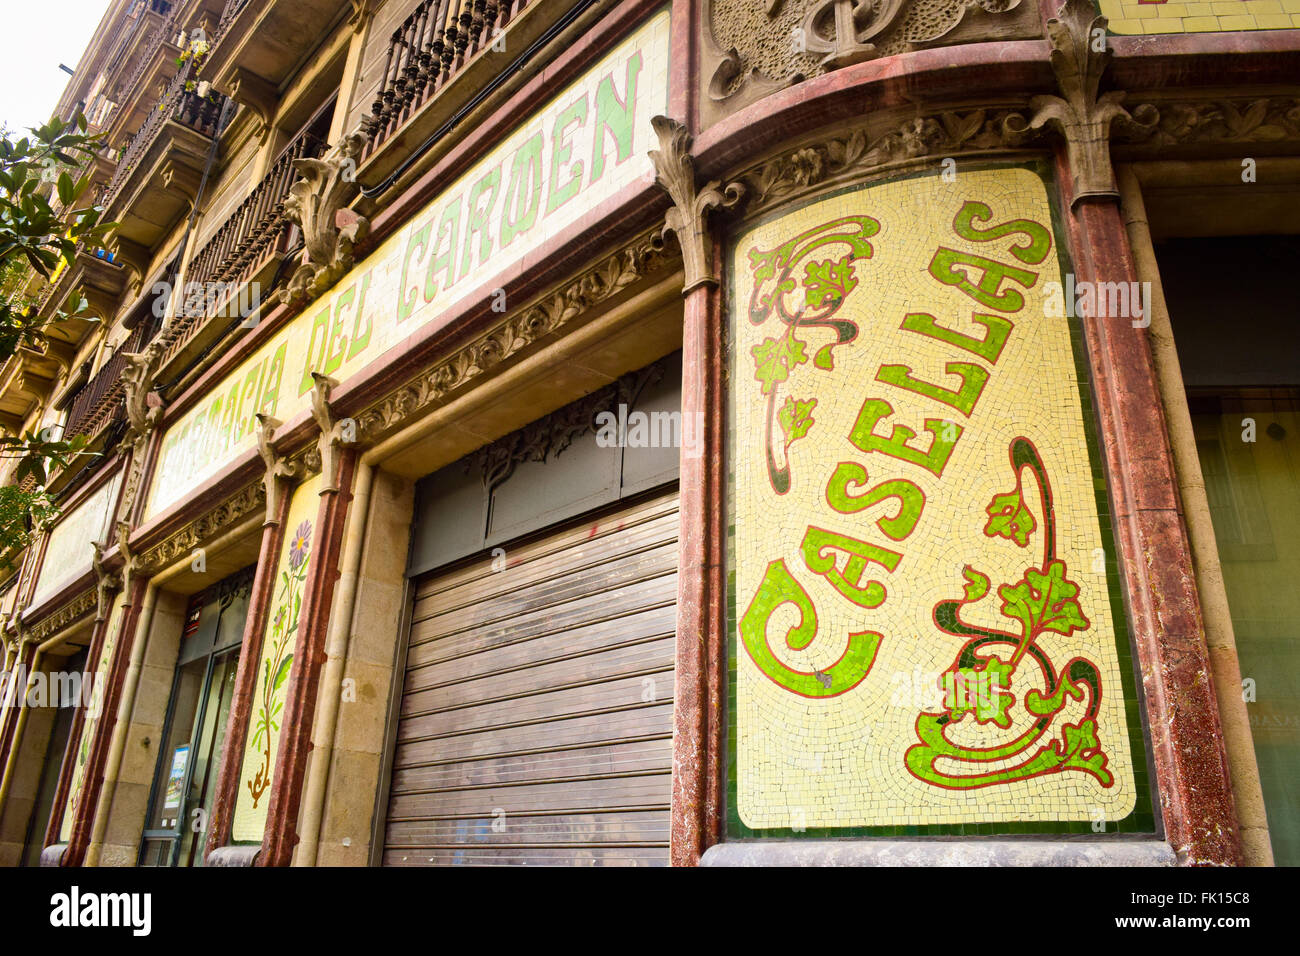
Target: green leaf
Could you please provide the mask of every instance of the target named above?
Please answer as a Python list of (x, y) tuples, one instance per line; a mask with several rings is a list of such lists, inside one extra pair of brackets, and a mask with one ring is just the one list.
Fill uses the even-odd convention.
[(1048, 564), (1045, 574), (1037, 569), (1028, 569), (1023, 580), (1015, 585), (1002, 585), (997, 592), (1003, 599), (1001, 614), (1021, 623), (1026, 641), (1031, 640), (1044, 630), (1050, 630), (1067, 636), (1075, 630), (1087, 630), (1091, 622), (1084, 616), (1076, 598), (1079, 590), (1077, 584), (1065, 578), (1066, 566), (1064, 561), (1054, 560)]
[(1013, 492), (996, 495), (986, 509), (989, 518), (984, 529), (984, 535), (991, 537), (1001, 537), (1013, 540), (1019, 547), (1026, 547), (1030, 536), (1034, 530), (1036, 525), (1033, 515), (1023, 504), (1021, 491), (1018, 486)]
[(792, 330), (788, 330), (780, 339), (767, 338), (760, 344), (750, 349), (756, 364), (755, 379), (762, 383), (761, 394), (769, 394), (782, 382), (787, 380), (791, 370), (807, 361), (804, 342), (795, 337)]
[(292, 662), (294, 655), (289, 653), (284, 659), (278, 671), (271, 689), (272, 694), (276, 693), (289, 675)]
[(777, 413), (777, 421), (786, 438), (784, 443), (787, 448), (795, 441), (807, 435), (815, 420), (811, 414), (817, 403), (817, 399), (799, 400), (788, 397)]
[(850, 253), (841, 259), (807, 263), (805, 267), (805, 276), (803, 281), (806, 301), (811, 308), (818, 309), (824, 306), (837, 307), (857, 285), (852, 266), (853, 257)]
[(966, 603), (978, 601), (986, 595), (990, 586), (990, 580), (988, 576), (976, 570), (971, 565), (966, 565), (963, 570), (963, 575), (968, 582), (964, 587), (964, 599)]

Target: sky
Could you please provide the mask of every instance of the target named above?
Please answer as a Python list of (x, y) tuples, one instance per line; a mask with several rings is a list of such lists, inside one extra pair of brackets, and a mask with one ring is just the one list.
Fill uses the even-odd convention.
[(21, 131), (47, 120), (71, 77), (59, 69), (59, 63), (75, 68), (95, 29), (110, 4), (110, 0), (38, 0), (38, 2), (4, 3), (5, 49), (0, 61), (0, 122), (13, 131)]

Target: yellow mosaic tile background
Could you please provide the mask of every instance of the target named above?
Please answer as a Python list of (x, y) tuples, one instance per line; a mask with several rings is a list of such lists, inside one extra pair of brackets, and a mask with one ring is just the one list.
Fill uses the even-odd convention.
[(1215, 32), (1300, 28), (1300, 0), (1210, 0), (1203, 2), (1144, 2), (1139, 0), (1100, 0), (1100, 12), (1109, 19), (1108, 28), (1112, 33), (1126, 35)]
[[(954, 216), (968, 199), (986, 203), (993, 214), (980, 228), (1023, 217), (1050, 227), (1051, 213), (1043, 181), (1029, 169), (962, 170), (953, 183), (934, 175), (875, 185), (827, 198), (756, 226), (739, 237), (731, 251), (734, 570), (737, 620), (759, 591), (768, 563), (781, 558), (816, 607), (820, 630), (804, 650), (791, 651), (782, 638), (801, 618), (794, 603), (779, 607), (767, 622), (767, 646), (789, 668), (826, 674), (845, 653), (849, 632), (875, 631), (882, 635), (871, 671), (858, 685), (833, 697), (802, 697), (767, 677), (734, 633), (736, 811), (747, 828), (810, 829), (1028, 821), (1118, 821), (1134, 810), (1136, 790), (1104, 560), (1106, 547), (1098, 514), (1067, 319), (1044, 317), (1043, 284), (1062, 281), (1055, 247), (1033, 271), (1038, 274), (995, 365), (942, 341), (899, 328), (906, 313), (928, 312), (942, 325), (979, 339), (984, 331), (970, 316), (993, 311), (928, 274), (930, 260), (940, 246), (1019, 265), (1008, 253), (1024, 234), (983, 242), (964, 240), (953, 231)], [(963, 566), (972, 565), (992, 581), (987, 596), (961, 611), (968, 624), (1005, 628), (997, 587), (1016, 582), (1042, 558), (1041, 525), (1026, 547), (984, 533), (991, 498), (1016, 487), (1007, 449), (1020, 435), (1033, 441), (1042, 455), (1055, 499), (1057, 548), (1090, 626), (1066, 636), (1049, 631), (1035, 642), (1059, 670), (1076, 655), (1096, 663), (1103, 686), (1096, 728), (1113, 783), (1073, 769), (972, 789), (945, 789), (908, 771), (904, 754), (918, 743), (917, 716), (942, 710), (938, 674), (951, 666), (964, 640), (939, 630), (930, 616), (937, 602), (963, 598)], [(772, 250), (801, 233), (839, 217), (864, 214), (879, 221), (870, 257), (850, 263), (857, 281), (837, 314), (858, 324), (858, 337), (835, 350), (833, 372), (814, 366), (813, 353), (836, 338), (828, 329), (798, 327), (808, 357), (780, 385), (780, 396), (816, 400), (810, 432), (787, 446), (792, 485), (783, 496), (774, 492), (764, 455), (766, 408), (751, 350), (784, 328), (776, 315), (757, 327), (747, 319), (754, 282), (750, 250)], [(804, 563), (800, 544), (809, 525), (872, 542), (903, 554), (893, 573), (871, 564), (864, 577), (880, 581), (888, 593), (883, 605), (870, 610), (854, 605)], [(964, 429), (941, 476), (887, 454), (861, 452), (848, 439), (865, 399), (889, 401), (895, 411), (874, 429), (887, 437), (892, 424), (912, 428), (918, 450), (930, 445), (925, 418), (953, 420)], [(896, 499), (849, 516), (832, 510), (824, 495), (838, 462), (858, 462), (870, 475), (855, 495), (889, 478), (915, 481), (927, 498), (918, 523), (904, 541), (891, 541), (877, 528), (876, 519), (899, 511)], [(944, 366), (953, 361), (982, 365), (991, 375), (970, 417), (923, 395), (875, 380), (881, 363), (906, 365), (921, 380), (956, 389), (960, 383)], [(1034, 723), (1023, 704), (1037, 672), (1027, 667), (1012, 678), (1014, 722), (1004, 731), (969, 714), (954, 726), (952, 738), (974, 748), (1005, 744)], [(1086, 702), (1076, 700), (1057, 716), (1042, 743), (1063, 739), (1062, 723), (1078, 723)], [(823, 246), (803, 261), (829, 261), (845, 255), (843, 244)], [(1041, 499), (1027, 479), (1025, 502), (1039, 516)], [(845, 552), (836, 551), (838, 572), (850, 574)], [(961, 771), (941, 757), (938, 767), (947, 774)]]

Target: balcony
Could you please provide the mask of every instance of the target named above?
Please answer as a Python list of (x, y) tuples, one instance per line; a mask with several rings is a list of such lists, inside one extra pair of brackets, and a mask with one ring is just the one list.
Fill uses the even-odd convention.
[(228, 0), (217, 27), (204, 69), (216, 87), (227, 92), (239, 105), (249, 107), (267, 124), (273, 119), (281, 88), (335, 26), (343, 22), (345, 16), (355, 12), (355, 0)]
[(179, 314), (159, 336), (165, 347), (159, 373), (175, 368), (185, 368), (231, 330), (232, 321), (239, 316), (239, 304), (254, 300), (251, 290), (257, 291), (256, 299), (266, 299), (273, 274), (293, 243), (296, 226), (285, 216), (284, 203), (298, 174), (293, 165), (299, 159), (318, 158), (326, 150), (326, 141), (308, 129), (288, 145), (252, 192), (194, 255), (185, 273), (185, 288), (199, 290), (200, 294), (183, 303)]
[(231, 116), (224, 97), (214, 92), (203, 98), (196, 90), (186, 89), (192, 71), (188, 62), (170, 82), (166, 92), (124, 149), (103, 197), (104, 219), (119, 222), (114, 238), (124, 263), (141, 278), (150, 252), (183, 214), (191, 208), (211, 147), (211, 142)]
[(177, 4), (152, 2), (143, 5), (133, 21), (121, 52), (109, 74), (121, 79), (111, 90), (110, 99), (117, 104), (102, 126), (111, 141), (118, 140), (145, 122), (155, 98), (149, 92), (156, 91), (175, 68), (175, 62), (181, 52), (174, 42), (180, 30)]
[[(474, 112), (494, 109), (567, 44), (577, 41), (609, 8), (591, 0), (424, 0), (410, 6), (410, 12), (390, 35), (374, 69), (380, 77), (368, 113), (361, 119), (360, 128), (369, 138), (359, 178), (365, 186), (375, 186), (412, 158), (413, 152), (427, 142), (433, 147), (419, 162), (424, 168), (453, 143), (452, 127)], [(529, 70), (513, 69), (523, 59), (529, 59)]]

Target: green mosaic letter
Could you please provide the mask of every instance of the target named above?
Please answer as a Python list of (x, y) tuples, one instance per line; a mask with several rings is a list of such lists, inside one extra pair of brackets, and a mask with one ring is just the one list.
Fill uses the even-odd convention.
[(512, 161), (510, 176), (504, 201), (500, 229), (500, 248), (506, 248), (516, 235), (527, 232), (534, 225), (539, 205), (542, 187), (542, 135), (539, 131), (517, 150)]
[[(879, 564), (892, 573), (902, 556), (898, 553), (884, 549), (852, 537), (808, 526), (801, 546), (805, 565), (812, 572), (822, 576), (846, 599), (863, 608), (874, 608), (880, 606), (886, 598), (886, 590), (880, 582), (871, 580), (863, 584), (862, 579), (869, 563)], [(842, 573), (838, 568), (834, 551), (841, 551), (850, 556)]]
[(990, 207), (978, 201), (967, 201), (954, 218), (953, 229), (960, 237), (977, 242), (987, 242), (1010, 235), (1024, 234), (1028, 242), (1012, 246), (1010, 253), (1020, 261), (1027, 264), (1039, 264), (1045, 259), (1051, 247), (1051, 233), (1043, 226), (1029, 219), (1016, 219), (983, 230), (974, 225), (975, 219), (985, 223), (993, 217)]
[(558, 182), (561, 166), (569, 162), (573, 144), (568, 139), (570, 126), (581, 127), (585, 122), (589, 111), (585, 92), (581, 98), (562, 111), (556, 118), (552, 133), (552, 151), (546, 212), (550, 213), (578, 193), (582, 183), (583, 165), (581, 160), (574, 161), (570, 167), (572, 173), (567, 183), (561, 187)]
[[(1025, 303), (1020, 291), (1011, 288), (1001, 291), (1004, 279), (1010, 279), (1028, 288), (1032, 288), (1038, 278), (1036, 273), (977, 255), (964, 253), (941, 246), (934, 254), (928, 270), (933, 277), (943, 284), (955, 287), (987, 307), (1006, 313), (1017, 313)], [(978, 284), (972, 282), (968, 271), (956, 267), (965, 267), (979, 271), (981, 275)]]
[(595, 94), (596, 109), (591, 182), (595, 182), (602, 176), (605, 164), (605, 145), (606, 131), (613, 134), (617, 152), (616, 162), (621, 162), (631, 156), (637, 81), (642, 64), (641, 53), (639, 49), (628, 61), (626, 69), (625, 97), (620, 101), (614, 88), (612, 76), (602, 78)]
[(992, 314), (972, 312), (972, 321), (986, 328), (984, 339), (980, 340), (960, 332), (938, 325), (934, 316), (926, 313), (908, 313), (900, 328), (942, 341), (982, 357), (995, 365), (1014, 325), (1008, 320)]
[(782, 688), (805, 697), (824, 698), (837, 696), (857, 686), (869, 672), (874, 661), (882, 635), (870, 631), (850, 632), (845, 653), (824, 671), (798, 671), (786, 665), (772, 653), (767, 640), (767, 625), (774, 612), (784, 604), (792, 604), (800, 611), (799, 623), (787, 631), (786, 646), (795, 651), (806, 649), (817, 635), (818, 625), (816, 610), (806, 591), (788, 571), (782, 559), (770, 562), (759, 588), (742, 618), (739, 627), (744, 645), (752, 660), (767, 677)]
[(895, 424), (888, 439), (874, 432), (876, 424), (893, 413), (892, 405), (880, 399), (868, 399), (863, 405), (849, 437), (854, 446), (865, 453), (878, 452), (924, 467), (937, 476), (941, 476), (953, 449), (963, 430), (959, 424), (938, 419), (926, 419), (924, 427), (934, 436), (929, 450), (923, 452), (906, 444), (917, 435), (911, 428)]
[(914, 378), (906, 365), (882, 365), (877, 373), (876, 380), (929, 397), (952, 407), (969, 417), (989, 377), (988, 371), (972, 363), (950, 362), (945, 365), (945, 372), (962, 378), (962, 386), (957, 392)]
[(892, 540), (901, 541), (911, 534), (920, 518), (925, 502), (924, 492), (915, 484), (905, 479), (885, 480), (863, 495), (851, 495), (848, 489), (849, 484), (860, 487), (868, 482), (868, 474), (865, 468), (854, 462), (840, 462), (829, 480), (826, 490), (827, 503), (840, 514), (854, 514), (865, 510), (881, 502), (896, 498), (901, 506), (894, 517), (883, 516), (875, 522), (882, 532)]
[[(489, 226), (489, 218), (494, 207), (501, 180), (501, 169), (498, 165), (477, 181), (470, 191), (468, 204), (469, 210), (460, 275), (461, 279), (470, 273), (474, 258), (473, 249), (473, 237), (477, 233), (479, 237), (478, 260), (480, 264), (486, 262), (491, 253), (492, 243)], [(479, 198), (485, 191), (489, 194), (486, 202), (480, 209)]]

